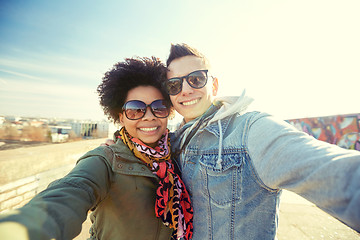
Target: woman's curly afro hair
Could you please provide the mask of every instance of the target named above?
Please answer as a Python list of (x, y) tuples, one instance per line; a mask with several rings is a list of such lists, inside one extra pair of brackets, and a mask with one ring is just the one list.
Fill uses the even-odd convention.
[(116, 123), (119, 122), (119, 115), (122, 111), (123, 106), (127, 97), (127, 95), (130, 90), (139, 86), (152, 86), (160, 90), (165, 100), (171, 107), (171, 102), (169, 96), (161, 86), (162, 82), (166, 80), (166, 68), (160, 60), (154, 57), (146, 58), (134, 57), (136, 58), (126, 58), (123, 62), (119, 62), (114, 65), (112, 69), (105, 73), (101, 83), (97, 88), (100, 100), (100, 104), (102, 107), (105, 114)]

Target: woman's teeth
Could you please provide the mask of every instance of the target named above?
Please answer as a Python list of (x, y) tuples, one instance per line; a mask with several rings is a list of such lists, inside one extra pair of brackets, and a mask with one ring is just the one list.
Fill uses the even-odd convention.
[(154, 131), (158, 128), (157, 127), (154, 127), (150, 128), (140, 128), (141, 131), (146, 131), (147, 132)]

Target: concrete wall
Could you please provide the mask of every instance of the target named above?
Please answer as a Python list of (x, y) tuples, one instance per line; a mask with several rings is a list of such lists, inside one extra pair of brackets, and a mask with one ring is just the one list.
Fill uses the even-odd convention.
[(0, 213), (23, 206), (26, 203), (39, 192), (46, 188), (50, 182), (62, 177), (68, 173), (74, 166), (78, 158), (90, 150), (99, 146), (106, 139), (97, 139), (93, 140), (86, 140), (74, 142), (33, 147), (28, 147), (9, 150), (0, 151)]

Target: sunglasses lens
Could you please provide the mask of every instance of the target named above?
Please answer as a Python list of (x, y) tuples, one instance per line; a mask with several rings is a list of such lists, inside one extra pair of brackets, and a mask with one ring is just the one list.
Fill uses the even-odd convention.
[[(123, 110), (124, 111), (127, 118), (131, 120), (136, 120), (144, 117), (147, 109), (147, 105), (143, 102), (138, 100), (133, 100), (125, 103)], [(170, 106), (166, 105), (166, 102), (163, 100), (156, 100), (150, 104), (151, 110), (151, 111), (155, 117), (161, 118), (165, 118), (169, 116), (170, 110)]]
[(142, 118), (145, 114), (146, 110), (146, 106), (143, 102), (135, 100), (133, 101), (129, 101), (125, 104), (124, 109), (126, 117), (131, 120), (134, 120)]
[(166, 88), (167, 92), (171, 95), (175, 95), (179, 93), (181, 91), (182, 85), (182, 80), (179, 78), (172, 78), (174, 79), (169, 79), (166, 83)]
[(168, 94), (172, 95), (176, 95), (181, 92), (182, 88), (183, 81), (181, 80), (185, 78), (188, 84), (193, 88), (198, 89), (203, 87), (206, 85), (208, 77), (207, 76), (207, 70), (199, 70), (193, 72), (186, 76), (179, 78), (172, 78), (167, 81), (166, 82), (165, 86), (168, 93)]
[(205, 86), (207, 81), (207, 76), (206, 72), (202, 71), (198, 71), (191, 73), (187, 78), (188, 82), (191, 87), (196, 88), (196, 89), (201, 88)]
[(169, 106), (166, 106), (165, 101), (161, 100), (156, 100), (150, 105), (153, 113), (156, 117), (161, 118), (166, 118), (169, 114)]

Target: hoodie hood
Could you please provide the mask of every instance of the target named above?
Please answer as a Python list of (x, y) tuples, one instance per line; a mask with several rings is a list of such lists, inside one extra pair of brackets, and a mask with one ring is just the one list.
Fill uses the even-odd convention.
[(235, 114), (233, 113), (238, 113), (240, 114), (244, 112), (247, 108), (253, 101), (253, 98), (246, 96), (246, 91), (244, 90), (241, 95), (242, 96), (228, 96), (216, 98), (214, 101), (214, 105), (222, 104), (220, 105), (222, 105), (215, 115), (209, 122), (210, 123), (215, 122), (229, 116)]
[(176, 136), (181, 136), (180, 146), (178, 150), (181, 155), (183, 155), (185, 151), (183, 150), (188, 144), (193, 135), (197, 132), (200, 127), (204, 127), (212, 123), (218, 124), (219, 130), (219, 147), (218, 158), (216, 162), (216, 168), (221, 169), (221, 165), (222, 161), (221, 156), (222, 155), (223, 131), (221, 124), (221, 120), (236, 113), (240, 114), (244, 112), (251, 103), (252, 103), (253, 99), (245, 95), (245, 89), (239, 97), (219, 97), (214, 100), (212, 105), (207, 112), (195, 120), (185, 124), (177, 131)]
[(217, 159), (215, 168), (217, 169), (221, 169), (222, 167), (222, 159), (223, 137), (223, 131), (221, 123), (221, 120), (236, 113), (240, 114), (244, 112), (251, 103), (252, 103), (253, 99), (245, 95), (245, 90), (244, 90), (241, 95), (240, 97), (222, 97), (215, 99), (214, 104), (215, 106), (220, 104), (221, 106), (212, 119), (209, 120), (208, 124), (215, 122), (217, 122), (219, 130), (219, 136), (218, 159)]

